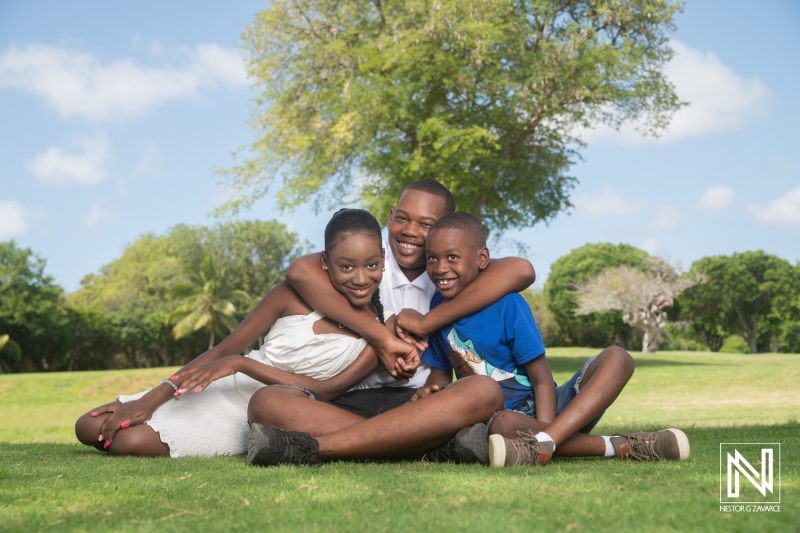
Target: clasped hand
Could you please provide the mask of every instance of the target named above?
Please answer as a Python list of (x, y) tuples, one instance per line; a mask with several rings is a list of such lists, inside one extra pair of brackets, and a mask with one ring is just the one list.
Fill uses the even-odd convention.
[(399, 338), (407, 342), (418, 346), (423, 345), (422, 351), (428, 344), (424, 341), (432, 332), (428, 331), (424, 323), (424, 315), (413, 309), (402, 309), (397, 315), (394, 326), (396, 334)]

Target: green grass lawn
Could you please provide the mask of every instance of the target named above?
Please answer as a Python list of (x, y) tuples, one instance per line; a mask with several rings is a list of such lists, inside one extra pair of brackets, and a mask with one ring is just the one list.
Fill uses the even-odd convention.
[[(99, 452), (73, 443), (72, 425), (80, 414), (118, 394), (141, 391), (171, 373), (167, 369), (0, 376), (0, 531), (97, 530), (135, 531), (276, 530), (330, 531), (597, 530), (630, 531), (797, 531), (800, 527), (800, 387), (800, 356), (780, 354), (742, 355), (660, 351), (654, 355), (634, 354), (638, 367), (631, 382), (594, 432), (601, 434), (627, 429), (683, 428), (691, 440), (692, 456), (688, 462), (643, 464), (599, 459), (557, 459), (549, 468), (488, 469), (484, 467), (419, 463), (336, 463), (318, 467), (247, 468), (242, 457), (183, 459), (110, 458)], [(722, 513), (719, 509), (719, 442), (781, 442), (781, 513)], [(551, 349), (547, 354), (559, 383), (571, 375), (593, 351), (584, 349)]]

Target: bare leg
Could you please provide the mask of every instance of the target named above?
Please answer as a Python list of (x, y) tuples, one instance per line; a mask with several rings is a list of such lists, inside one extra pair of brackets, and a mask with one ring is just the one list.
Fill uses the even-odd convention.
[(615, 346), (604, 349), (587, 368), (581, 383), (580, 392), (547, 428), (547, 432), (558, 446), (575, 434), (600, 413), (609, 407), (616, 399), (633, 374), (635, 364), (632, 358), (624, 349)]
[(486, 421), (503, 406), (503, 393), (498, 383), (490, 378), (479, 376), (472, 376), (460, 380), (441, 391), (414, 402), (410, 402), (375, 417), (353, 424), (333, 433), (318, 437), (321, 461), (351, 458), (398, 457), (429, 450), (445, 443), (462, 428)]
[(157, 457), (169, 455), (169, 447), (160, 440), (159, 434), (148, 425), (142, 424), (120, 430), (116, 433), (108, 449), (110, 455), (121, 456)]
[(110, 413), (93, 417), (87, 413), (80, 417), (76, 423), (76, 435), (79, 441), (87, 445), (92, 446), (101, 451), (107, 451), (112, 455), (148, 456), (149, 457), (169, 455), (169, 447), (161, 441), (158, 434), (149, 426), (145, 424), (134, 426), (117, 431), (111, 444), (107, 450), (102, 447), (104, 443), (97, 440), (102, 424)]
[(517, 429), (524, 426), (536, 432), (545, 431), (553, 439), (557, 447), (555, 454), (561, 456), (602, 456), (605, 452), (605, 441), (600, 437), (579, 433), (584, 426), (613, 403), (634, 372), (634, 362), (631, 356), (621, 348), (614, 346), (606, 349), (593, 360), (586, 369), (580, 387), (580, 392), (568, 406), (549, 425), (521, 414), (510, 411), (505, 411), (497, 415), (490, 426), (490, 433), (497, 433), (509, 438), (517, 438)]
[(103, 452), (103, 441), (98, 441), (101, 426), (110, 413), (92, 417), (88, 412), (77, 419), (75, 428), (76, 436), (81, 443), (94, 447)]
[(365, 420), (361, 417), (331, 404), (310, 399), (307, 394), (299, 390), (283, 387), (264, 387), (257, 391), (252, 397), (248, 406), (248, 418), (250, 422), (267, 426), (272, 426), (291, 431), (306, 432), (314, 438), (331, 433)]
[[(499, 434), (511, 439), (518, 438), (517, 430), (524, 427), (532, 430), (534, 434), (548, 430), (548, 424), (517, 412), (507, 410), (500, 413), (493, 419), (489, 429), (490, 434)], [(562, 443), (557, 445), (554, 456), (573, 457), (603, 456), (605, 452), (605, 443), (602, 437), (578, 432)]]

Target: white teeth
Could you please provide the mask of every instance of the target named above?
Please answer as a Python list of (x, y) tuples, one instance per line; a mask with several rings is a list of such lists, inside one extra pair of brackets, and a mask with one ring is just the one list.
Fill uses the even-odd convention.
[(439, 286), (448, 286), (452, 284), (456, 280), (452, 279), (441, 279), (436, 281)]
[(413, 250), (419, 248), (420, 248), (420, 246), (412, 244), (406, 243), (398, 243), (400, 247), (401, 247), (408, 250)]

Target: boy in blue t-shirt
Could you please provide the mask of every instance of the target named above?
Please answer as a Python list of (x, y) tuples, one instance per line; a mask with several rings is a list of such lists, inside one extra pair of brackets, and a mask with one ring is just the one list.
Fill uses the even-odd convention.
[[(484, 375), (496, 380), (504, 390), (506, 410), (497, 413), (489, 423), (489, 460), (492, 466), (500, 467), (521, 464), (547, 465), (557, 449), (561, 456), (602, 456), (645, 461), (660, 459), (686, 460), (689, 455), (689, 441), (679, 429), (621, 434), (601, 437), (588, 434), (618, 395), (633, 373), (634, 361), (626, 351), (616, 346), (608, 348), (590, 360), (567, 382), (557, 388), (545, 355), (545, 348), (529, 307), (519, 294), (510, 294), (481, 311), (442, 328), (429, 337), (429, 345), (421, 359), (433, 368), (426, 385), (415, 394), (412, 401), (432, 394), (451, 383), (453, 369), (459, 379), (471, 375)], [(428, 274), (440, 292), (432, 299), (431, 308), (456, 295), (472, 282), (489, 261), (483, 226), (477, 218), (469, 214), (456, 212), (441, 218), (430, 230), (427, 242)]]

